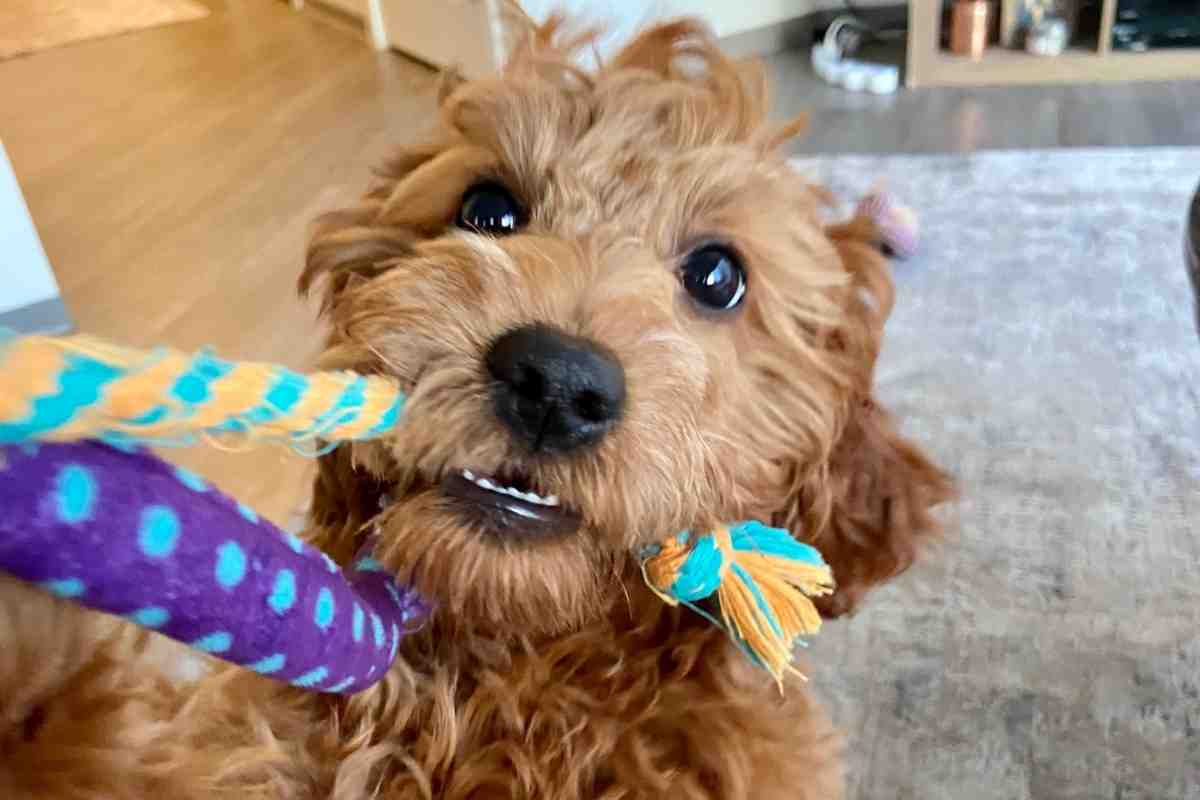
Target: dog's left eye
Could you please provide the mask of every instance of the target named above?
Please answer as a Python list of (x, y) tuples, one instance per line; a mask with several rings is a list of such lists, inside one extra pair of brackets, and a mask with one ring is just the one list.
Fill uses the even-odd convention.
[(684, 287), (695, 300), (708, 308), (720, 310), (731, 310), (741, 303), (746, 291), (746, 274), (740, 259), (732, 249), (720, 244), (707, 244), (692, 251), (683, 259), (681, 270), (681, 276)]
[(458, 226), (465, 229), (498, 236), (512, 234), (524, 223), (521, 208), (510, 192), (497, 183), (484, 183), (471, 188), (465, 193), (456, 221)]

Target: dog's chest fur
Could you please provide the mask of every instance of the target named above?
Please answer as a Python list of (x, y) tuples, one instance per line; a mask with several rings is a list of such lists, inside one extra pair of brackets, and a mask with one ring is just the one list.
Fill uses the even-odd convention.
[[(370, 767), (384, 797), (516, 797), (561, 798), (659, 796), (686, 797), (832, 797), (837, 795), (836, 737), (799, 683), (781, 694), (765, 675), (750, 667), (722, 634), (669, 610), (657, 623), (619, 632), (608, 624), (549, 641), (504, 643), (475, 636), (448, 644), (434, 631), (416, 638), (384, 685), (350, 701), (337, 713), (342, 730), (367, 732), (378, 757)], [(344, 751), (341, 769), (363, 770), (362, 749)]]

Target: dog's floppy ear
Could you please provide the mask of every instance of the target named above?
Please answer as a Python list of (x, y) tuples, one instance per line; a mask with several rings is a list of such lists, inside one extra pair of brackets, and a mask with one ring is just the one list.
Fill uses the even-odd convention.
[(793, 494), (774, 522), (817, 547), (832, 567), (838, 590), (819, 604), (825, 616), (839, 616), (853, 611), (870, 588), (904, 571), (911, 565), (924, 543), (937, 535), (940, 526), (930, 510), (955, 495), (950, 477), (898, 431), (893, 416), (876, 402), (871, 385), (883, 324), (891, 308), (892, 285), (887, 261), (871, 243), (875, 233), (868, 221), (860, 219), (827, 231), (853, 280), (853, 290), (846, 295), (848, 328), (832, 337), (834, 347), (853, 350), (851, 361), (857, 371), (848, 393), (843, 424), (827, 461), (819, 466), (795, 464)]
[(323, 284), (322, 311), (329, 311), (338, 296), (357, 279), (373, 277), (386, 270), (395, 259), (411, 254), (413, 244), (420, 239), (422, 232), (412, 227), (389, 223), (383, 215), (401, 183), (412, 172), (434, 160), (445, 148), (444, 142), (432, 139), (402, 149), (375, 171), (376, 180), (365, 196), (354, 205), (321, 215), (315, 222), (307, 251), (305, 267), (298, 280), (299, 293), (306, 296), (319, 284)]
[(793, 533), (817, 547), (833, 569), (838, 590), (819, 604), (825, 616), (839, 616), (853, 611), (870, 588), (904, 571), (911, 565), (925, 542), (936, 535), (940, 527), (930, 510), (953, 496), (952, 480), (913, 443), (899, 433), (890, 414), (869, 398), (863, 398), (846, 425), (826, 468), (802, 483), (782, 521)]

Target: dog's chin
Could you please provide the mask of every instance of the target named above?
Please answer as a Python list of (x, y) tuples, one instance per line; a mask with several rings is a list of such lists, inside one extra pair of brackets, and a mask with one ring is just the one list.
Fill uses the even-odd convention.
[(599, 544), (604, 539), (585, 522), (584, 515), (557, 495), (541, 493), (524, 472), (506, 469), (491, 471), (459, 467), (434, 478), (413, 480), (378, 516), (376, 551), (381, 560), (433, 604), (440, 619), (451, 624), (524, 635), (558, 633), (575, 628), (602, 613), (621, 562)]

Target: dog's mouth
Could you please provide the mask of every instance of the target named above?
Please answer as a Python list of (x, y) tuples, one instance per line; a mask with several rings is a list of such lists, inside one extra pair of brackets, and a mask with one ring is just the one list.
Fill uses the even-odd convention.
[(465, 469), (450, 471), (441, 481), (441, 492), (454, 503), (456, 511), (465, 515), (473, 522), (498, 535), (522, 538), (542, 538), (572, 534), (580, 526), (581, 518), (577, 512), (567, 507), (557, 495), (540, 493), (528, 473), (514, 469), (491, 474)]

